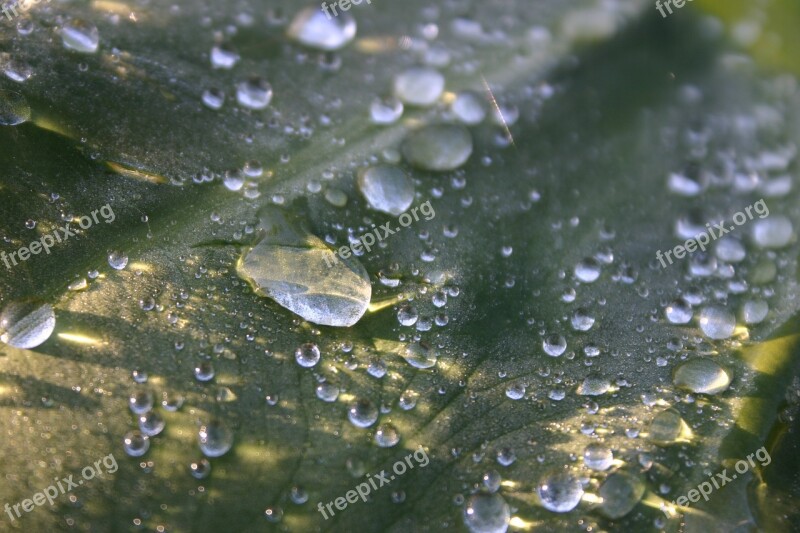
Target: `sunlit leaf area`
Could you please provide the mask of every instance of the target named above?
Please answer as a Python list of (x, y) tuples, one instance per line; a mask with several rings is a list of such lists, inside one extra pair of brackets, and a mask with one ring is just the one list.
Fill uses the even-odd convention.
[(368, 0), (1, 0), (0, 19), (0, 532), (465, 532), (800, 532), (800, 242), (800, 4), (793, 0)]

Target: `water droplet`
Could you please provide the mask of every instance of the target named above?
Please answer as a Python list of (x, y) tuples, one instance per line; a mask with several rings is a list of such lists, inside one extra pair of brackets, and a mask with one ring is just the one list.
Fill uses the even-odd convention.
[(583, 457), (584, 463), (588, 468), (599, 471), (604, 471), (611, 467), (613, 463), (613, 453), (611, 449), (599, 443), (591, 443), (584, 448)]
[(443, 75), (437, 71), (433, 69), (425, 67), (413, 67), (398, 74), (394, 80), (394, 95), (406, 104), (418, 106), (429, 106), (435, 103), (443, 93), (445, 85), (445, 79)]
[(660, 445), (666, 445), (671, 444), (683, 438), (689, 429), (678, 412), (674, 409), (670, 408), (663, 411), (654, 416), (648, 428), (648, 440)]
[(544, 352), (553, 357), (557, 357), (561, 355), (566, 351), (567, 345), (566, 339), (562, 335), (556, 334), (549, 334), (543, 341), (542, 345), (543, 345)]
[(370, 117), (373, 123), (385, 125), (394, 123), (401, 117), (404, 111), (404, 106), (402, 102), (396, 98), (392, 97), (386, 98), (377, 98), (371, 103), (370, 110)]
[(424, 369), (431, 368), (436, 365), (438, 357), (436, 353), (427, 343), (419, 342), (415, 342), (407, 346), (402, 355), (409, 364), (415, 368)]
[(284, 513), (281, 507), (267, 507), (264, 512), (264, 516), (266, 520), (272, 523), (277, 523), (281, 522)]
[(240, 82), (237, 86), (237, 92), (236, 94), (238, 103), (244, 107), (255, 110), (260, 110), (266, 108), (271, 102), (273, 95), (273, 91), (271, 85), (263, 79), (259, 77), (252, 77), (246, 81)]
[(470, 497), (464, 509), (464, 523), (471, 533), (504, 533), (507, 531), (511, 514), (509, 506), (500, 494), (495, 493), (493, 494), (475, 494)]
[(558, 513), (563, 513), (568, 512), (575, 508), (580, 502), (584, 492), (581, 482), (575, 475), (565, 471), (557, 471), (544, 476), (537, 487), (537, 493), (543, 505), (547, 510)]
[(687, 324), (693, 318), (693, 312), (690, 304), (684, 298), (678, 298), (668, 305), (665, 310), (665, 314), (669, 322), (676, 324)]
[(511, 384), (506, 389), (506, 395), (509, 399), (516, 400), (522, 399), (524, 396), (526, 391), (526, 387), (522, 384)]
[(199, 447), (203, 454), (209, 457), (218, 457), (223, 455), (229, 451), (233, 444), (234, 437), (232, 432), (225, 423), (218, 419), (214, 419), (200, 427), (198, 434)]
[(703, 308), (699, 315), (699, 325), (704, 334), (710, 338), (718, 340), (730, 338), (734, 333), (736, 325), (736, 321), (734, 315), (723, 308), (710, 306)]
[(397, 314), (398, 321), (401, 325), (406, 326), (413, 326), (417, 321), (419, 317), (419, 313), (415, 307), (409, 304), (407, 304), (400, 307)]
[(81, 53), (96, 53), (99, 43), (99, 33), (97, 27), (92, 24), (80, 19), (75, 19), (63, 25), (62, 32), (62, 39), (64, 47)]
[(55, 328), (56, 320), (53, 308), (49, 305), (35, 300), (13, 302), (7, 305), (0, 314), (0, 341), (16, 348), (25, 349), (31, 349), (37, 347), (48, 340)]
[(402, 153), (407, 162), (424, 170), (439, 171), (447, 171), (454, 170), (464, 165), (471, 155), (473, 150), (473, 143), (471, 134), (465, 127), (458, 125), (439, 124), (426, 126), (409, 133), (402, 145)]
[(144, 455), (149, 450), (150, 444), (149, 437), (138, 431), (130, 431), (123, 437), (123, 445), (126, 454), (133, 457), (139, 457)]
[(358, 187), (372, 209), (397, 216), (406, 211), (414, 201), (414, 184), (399, 167), (385, 165), (378, 165), (359, 172)]
[(630, 513), (642, 498), (645, 492), (645, 485), (640, 479), (624, 472), (615, 472), (608, 476), (599, 489), (598, 494), (601, 498), (600, 511), (606, 516), (614, 520), (619, 519)]
[(591, 329), (595, 322), (595, 319), (586, 308), (578, 308), (572, 316), (571, 322), (574, 329), (578, 331), (587, 331)]
[(348, 44), (356, 35), (357, 27), (355, 19), (349, 13), (341, 13), (334, 17), (328, 17), (319, 7), (313, 6), (304, 9), (295, 16), (287, 30), (287, 35), (292, 39), (308, 47), (328, 51), (338, 50)]
[(319, 399), (326, 402), (333, 402), (337, 400), (339, 393), (339, 388), (331, 383), (321, 383), (316, 388), (316, 394)]
[(471, 91), (464, 91), (457, 94), (451, 106), (451, 110), (457, 119), (465, 125), (476, 125), (482, 123), (486, 116), (486, 105), (484, 99), (479, 95)]
[(204, 479), (208, 477), (211, 472), (211, 463), (206, 458), (202, 458), (197, 461), (192, 462), (189, 466), (190, 471), (192, 476), (197, 479)]
[(179, 394), (172, 394), (164, 392), (162, 395), (162, 399), (161, 404), (163, 409), (170, 412), (174, 412), (179, 410), (182, 406), (185, 400), (183, 396)]
[(165, 422), (159, 414), (153, 411), (148, 412), (140, 415), (138, 419), (139, 427), (142, 433), (147, 436), (155, 436), (162, 432), (165, 426)]
[(677, 387), (689, 390), (692, 392), (712, 395), (720, 393), (727, 390), (731, 382), (731, 375), (711, 359), (703, 358), (696, 358), (682, 364), (675, 369), (673, 373), (673, 384)]
[(215, 375), (215, 370), (213, 364), (209, 361), (201, 361), (195, 365), (194, 370), (194, 375), (197, 380), (201, 382), (207, 382), (213, 379)]
[(765, 319), (769, 311), (769, 305), (764, 300), (748, 300), (742, 305), (741, 314), (742, 320), (747, 324), (759, 324)]
[(590, 396), (597, 396), (607, 393), (611, 386), (610, 380), (596, 373), (592, 373), (584, 379), (582, 383), (578, 388), (577, 393), (581, 395)]
[(320, 351), (316, 344), (310, 343), (306, 343), (297, 348), (295, 352), (295, 357), (298, 364), (303, 367), (308, 368), (314, 367), (320, 361)]
[(112, 251), (108, 256), (108, 263), (113, 269), (118, 270), (123, 270), (127, 266), (128, 262), (128, 256), (120, 251)]
[(737, 239), (730, 237), (724, 237), (716, 243), (715, 250), (716, 257), (723, 261), (729, 263), (738, 263), (745, 259), (746, 255), (746, 251), (744, 245)]
[(755, 244), (759, 247), (765, 249), (776, 249), (785, 247), (793, 240), (794, 234), (792, 222), (786, 217), (782, 215), (774, 215), (769, 218), (755, 221), (752, 227), (752, 237)]
[(598, 261), (593, 258), (587, 258), (576, 264), (574, 271), (576, 278), (580, 281), (586, 283), (591, 283), (595, 281), (599, 278), (601, 271), (601, 267)]
[(31, 109), (25, 97), (18, 93), (4, 90), (0, 90), (0, 126), (13, 126), (21, 124), (31, 119)]
[(209, 108), (213, 110), (218, 110), (222, 108), (224, 104), (225, 98), (225, 94), (222, 90), (215, 88), (211, 88), (204, 91), (202, 96), (202, 100), (205, 105)]
[(144, 390), (140, 390), (133, 393), (129, 396), (129, 407), (132, 412), (136, 414), (144, 414), (152, 409), (154, 401), (153, 395), (150, 391)]
[(379, 447), (387, 448), (395, 446), (400, 440), (400, 435), (396, 428), (391, 424), (382, 424), (377, 429), (375, 435), (375, 440)]
[(241, 57), (239, 55), (230, 45), (224, 44), (213, 46), (210, 56), (211, 63), (213, 68), (224, 69), (230, 69), (234, 67)]
[(362, 398), (354, 401), (349, 405), (348, 412), (348, 418), (353, 425), (360, 428), (366, 428), (372, 425), (378, 420), (379, 413), (377, 408), (370, 400)]

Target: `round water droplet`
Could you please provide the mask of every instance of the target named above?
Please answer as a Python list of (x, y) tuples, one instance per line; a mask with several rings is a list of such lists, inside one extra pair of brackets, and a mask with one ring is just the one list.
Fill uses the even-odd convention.
[(604, 471), (611, 467), (613, 463), (613, 453), (611, 449), (599, 443), (593, 443), (586, 446), (583, 453), (584, 464), (591, 469), (599, 471)]
[(139, 431), (130, 431), (123, 437), (123, 444), (125, 453), (133, 457), (140, 457), (149, 451), (150, 443), (149, 437), (143, 434)]
[(317, 5), (303, 9), (295, 16), (287, 30), (287, 35), (292, 39), (308, 47), (328, 51), (338, 50), (348, 44), (356, 35), (357, 27), (355, 19), (349, 13), (339, 12), (338, 16), (327, 16)]
[(693, 318), (693, 312), (691, 306), (684, 298), (678, 298), (668, 305), (665, 310), (665, 314), (669, 322), (676, 324), (686, 324)]
[(123, 270), (127, 266), (128, 262), (128, 256), (120, 251), (112, 251), (108, 256), (108, 263), (113, 269), (118, 270)]
[(608, 476), (599, 489), (598, 493), (601, 498), (600, 510), (602, 514), (614, 520), (622, 518), (632, 511), (642, 498), (645, 492), (645, 484), (638, 478), (623, 472), (616, 472)]
[(310, 343), (306, 343), (297, 348), (295, 352), (295, 357), (298, 364), (303, 367), (308, 368), (314, 367), (320, 361), (320, 351), (316, 344)]
[(457, 94), (457, 95), (451, 106), (451, 110), (457, 119), (465, 125), (476, 125), (482, 122), (486, 116), (486, 105), (484, 99), (479, 95), (471, 91), (465, 91)]
[(776, 249), (785, 247), (793, 240), (794, 234), (792, 222), (786, 216), (780, 215), (774, 215), (769, 218), (759, 220), (754, 222), (752, 228), (752, 239), (757, 246), (764, 249)]
[(476, 494), (471, 496), (467, 502), (464, 511), (464, 523), (471, 533), (504, 533), (507, 531), (511, 515), (510, 508), (504, 499), (500, 494), (495, 493), (493, 494)]
[(582, 383), (578, 388), (577, 393), (581, 395), (593, 396), (597, 396), (607, 393), (611, 386), (610, 380), (597, 373), (592, 373), (584, 379)]
[(348, 412), (348, 418), (353, 425), (360, 428), (366, 428), (372, 425), (378, 420), (379, 412), (377, 408), (370, 400), (362, 398), (354, 401), (349, 405)]
[(406, 211), (414, 201), (414, 184), (399, 167), (387, 165), (377, 165), (359, 172), (358, 187), (372, 209), (397, 216)]
[(234, 67), (241, 57), (239, 55), (230, 45), (224, 44), (213, 46), (210, 56), (211, 63), (213, 68), (224, 69), (230, 69)]
[(197, 380), (201, 382), (205, 382), (209, 381), (213, 379), (215, 375), (215, 370), (213, 364), (209, 361), (201, 361), (195, 365), (194, 370), (194, 375)]
[(147, 436), (155, 436), (162, 432), (165, 426), (165, 422), (159, 414), (153, 411), (148, 412), (140, 415), (138, 421), (141, 432)]
[(386, 448), (395, 446), (400, 440), (400, 435), (394, 425), (390, 424), (382, 424), (377, 429), (375, 435), (375, 442), (381, 447)]
[(759, 324), (765, 319), (769, 311), (769, 307), (768, 303), (762, 300), (748, 300), (742, 305), (741, 314), (742, 320), (747, 324)]
[(408, 163), (424, 170), (439, 171), (447, 171), (454, 170), (464, 165), (471, 155), (473, 150), (473, 143), (471, 134), (465, 127), (458, 125), (439, 124), (426, 126), (409, 133), (402, 145), (403, 156)]
[(526, 387), (521, 384), (512, 384), (507, 387), (506, 392), (506, 396), (510, 399), (514, 400), (518, 400), (524, 398), (526, 391)]
[(416, 368), (425, 369), (435, 366), (438, 358), (437, 354), (427, 343), (417, 342), (408, 345), (402, 354), (406, 361), (412, 366)]
[(557, 471), (544, 476), (537, 487), (537, 493), (543, 506), (550, 511), (558, 513), (563, 513), (568, 512), (575, 508), (580, 502), (584, 492), (581, 482), (575, 475), (565, 471)]
[(710, 338), (718, 340), (730, 338), (734, 333), (736, 325), (736, 320), (734, 315), (723, 308), (710, 306), (703, 308), (699, 315), (699, 325), (704, 334)]
[(578, 331), (587, 331), (591, 329), (595, 322), (595, 319), (586, 308), (578, 308), (572, 316), (571, 322), (574, 329)]
[(203, 103), (209, 108), (213, 110), (218, 110), (222, 108), (224, 104), (225, 98), (225, 94), (222, 90), (215, 88), (211, 88), (204, 91), (202, 98)]
[(271, 85), (263, 79), (259, 77), (253, 77), (246, 81), (240, 82), (237, 86), (237, 100), (240, 105), (247, 108), (255, 110), (260, 110), (266, 108), (270, 103), (273, 97), (273, 93)]
[(577, 279), (582, 282), (587, 283), (591, 283), (595, 281), (599, 278), (601, 271), (601, 267), (598, 261), (593, 258), (586, 258), (575, 266), (574, 272)]
[(377, 98), (371, 103), (370, 110), (370, 117), (372, 122), (376, 124), (391, 124), (395, 122), (402, 116), (404, 109), (403, 103), (399, 99), (392, 97), (387, 98)]
[(437, 71), (433, 69), (425, 67), (413, 67), (398, 74), (394, 80), (394, 95), (406, 104), (418, 106), (429, 106), (435, 103), (443, 93), (445, 85), (445, 79), (443, 75)]
[(192, 462), (189, 466), (190, 471), (192, 476), (197, 479), (204, 479), (208, 477), (211, 472), (211, 463), (206, 458), (202, 458), (197, 461)]
[(53, 308), (49, 305), (35, 300), (27, 301), (12, 302), (5, 307), (0, 315), (0, 341), (16, 348), (25, 349), (32, 349), (44, 343), (51, 335), (55, 328), (56, 320)]
[(99, 43), (99, 33), (97, 27), (92, 24), (80, 19), (75, 19), (63, 25), (62, 32), (62, 39), (64, 47), (81, 53), (93, 53), (97, 51)]
[(330, 383), (321, 383), (316, 388), (316, 394), (319, 399), (326, 402), (333, 402), (337, 400), (340, 391), (338, 387)]
[(703, 358), (697, 358), (681, 364), (673, 371), (673, 383), (676, 387), (688, 390), (695, 393), (699, 393), (711, 395), (717, 394), (727, 390), (731, 382), (731, 375), (711, 359)]
[(18, 93), (4, 90), (0, 90), (0, 126), (13, 126), (21, 124), (31, 119), (31, 109), (25, 97)]
[(566, 351), (567, 345), (566, 339), (562, 335), (556, 334), (549, 334), (543, 341), (542, 345), (543, 345), (544, 352), (553, 357), (557, 357), (561, 355)]
[(416, 308), (411, 305), (407, 304), (400, 307), (398, 311), (397, 316), (399, 323), (404, 326), (411, 326), (415, 324), (419, 318), (419, 314)]
[(136, 414), (142, 414), (146, 413), (152, 409), (154, 401), (153, 395), (150, 391), (144, 390), (140, 390), (133, 393), (129, 397), (129, 407), (132, 412)]
[(233, 444), (234, 437), (233, 433), (223, 421), (215, 419), (200, 427), (198, 434), (198, 440), (200, 449), (205, 456), (210, 457), (218, 457), (223, 455), (229, 451)]
[(738, 263), (745, 259), (746, 255), (746, 250), (742, 242), (734, 238), (725, 236), (716, 243), (715, 250), (715, 254), (719, 260), (729, 263)]
[(660, 445), (666, 445), (671, 444), (679, 440), (686, 431), (688, 427), (678, 412), (671, 408), (658, 413), (652, 420), (648, 428), (648, 440)]
[(501, 485), (502, 479), (501, 475), (495, 470), (492, 470), (485, 473), (482, 477), (482, 481), (487, 490), (491, 493), (495, 493), (499, 490)]

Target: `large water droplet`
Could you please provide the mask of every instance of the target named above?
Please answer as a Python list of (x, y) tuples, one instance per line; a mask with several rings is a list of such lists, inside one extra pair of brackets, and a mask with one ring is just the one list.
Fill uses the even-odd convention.
[(310, 368), (316, 365), (320, 359), (320, 351), (316, 344), (310, 343), (306, 343), (296, 349), (295, 356), (297, 362), (301, 367)]
[(613, 453), (611, 449), (599, 443), (590, 443), (584, 450), (583, 455), (584, 463), (588, 468), (599, 471), (604, 471), (611, 467), (613, 463)]
[(233, 444), (234, 437), (233, 433), (223, 421), (215, 419), (201, 426), (198, 433), (198, 440), (200, 449), (205, 456), (209, 457), (218, 457), (223, 455), (229, 451)]
[(423, 127), (410, 133), (402, 143), (402, 153), (407, 162), (424, 170), (439, 171), (447, 171), (454, 170), (462, 166), (469, 158), (473, 150), (473, 143), (471, 134), (464, 126), (441, 124)]
[(394, 425), (390, 424), (382, 424), (377, 429), (375, 435), (375, 440), (378, 446), (386, 448), (395, 446), (400, 440), (400, 434)]
[(0, 315), (0, 341), (16, 348), (25, 349), (32, 349), (44, 343), (51, 335), (55, 328), (56, 320), (53, 308), (48, 304), (35, 301), (22, 301), (11, 303), (5, 307)]
[(377, 407), (370, 400), (363, 398), (354, 401), (349, 405), (348, 412), (348, 418), (353, 425), (360, 428), (366, 428), (372, 425), (377, 421), (379, 414)]
[(13, 126), (21, 124), (31, 119), (31, 109), (25, 97), (18, 93), (10, 91), (0, 90), (0, 126)]
[(599, 489), (598, 493), (601, 498), (600, 510), (607, 517), (613, 519), (619, 519), (631, 512), (641, 499), (645, 492), (645, 485), (640, 479), (624, 472), (616, 472), (608, 476)]
[(273, 96), (272, 86), (262, 78), (258, 77), (254, 77), (238, 84), (236, 94), (238, 103), (244, 107), (255, 110), (260, 110), (266, 108), (270, 103)]
[(668, 305), (665, 310), (665, 314), (670, 323), (677, 324), (686, 324), (692, 319), (693, 313), (691, 306), (684, 298), (678, 298)]
[(506, 533), (511, 515), (509, 506), (500, 494), (495, 493), (493, 494), (475, 494), (469, 498), (464, 509), (464, 523), (471, 533)]
[(792, 240), (794, 236), (794, 232), (792, 222), (786, 217), (782, 215), (774, 215), (769, 218), (755, 221), (752, 228), (752, 237), (755, 244), (761, 248), (768, 249), (777, 249), (787, 246)]
[(387, 165), (377, 165), (361, 171), (358, 177), (359, 189), (366, 199), (371, 208), (388, 214), (399, 215), (407, 210), (414, 201), (414, 184), (399, 167)]
[(568, 512), (575, 508), (580, 502), (584, 492), (580, 479), (571, 473), (564, 471), (559, 471), (545, 475), (537, 487), (537, 493), (543, 506), (550, 511), (558, 513), (563, 513)]
[(99, 43), (99, 33), (97, 27), (92, 24), (80, 19), (75, 19), (63, 25), (62, 32), (62, 40), (65, 48), (73, 50), (82, 53), (93, 53), (97, 51)]
[(394, 95), (406, 104), (421, 106), (429, 106), (435, 103), (441, 95), (445, 86), (445, 79), (443, 75), (437, 71), (433, 69), (425, 67), (413, 67), (402, 72), (395, 77), (394, 82)]
[(486, 116), (486, 105), (482, 97), (471, 91), (465, 91), (457, 94), (457, 95), (451, 106), (451, 110), (457, 119), (464, 124), (469, 125), (476, 125), (482, 122)]
[(732, 336), (735, 330), (736, 324), (735, 316), (724, 308), (710, 306), (702, 309), (699, 316), (699, 325), (704, 334), (710, 338), (718, 340), (726, 339)]
[(314, 6), (303, 9), (295, 16), (287, 30), (287, 35), (292, 39), (308, 47), (329, 51), (337, 50), (345, 46), (355, 37), (357, 28), (356, 21), (350, 14), (340, 12), (338, 16), (333, 17), (327, 16), (319, 7)]
[(731, 375), (711, 359), (703, 358), (696, 358), (682, 364), (675, 369), (673, 373), (673, 384), (677, 387), (689, 390), (692, 392), (713, 395), (727, 390), (731, 382)]
[(149, 450), (150, 444), (149, 436), (143, 434), (139, 431), (130, 431), (123, 437), (123, 446), (126, 453), (127, 454), (132, 457), (139, 457), (145, 454)]
[(426, 369), (435, 366), (438, 357), (435, 351), (430, 346), (425, 343), (419, 342), (415, 342), (407, 346), (403, 352), (403, 356), (408, 363), (415, 368)]

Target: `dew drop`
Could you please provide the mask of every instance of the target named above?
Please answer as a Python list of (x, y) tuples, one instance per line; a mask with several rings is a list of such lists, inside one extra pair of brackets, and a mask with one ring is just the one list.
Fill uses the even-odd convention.
[(32, 300), (13, 302), (7, 305), (0, 314), (0, 341), (16, 348), (25, 349), (31, 349), (37, 347), (48, 340), (55, 328), (56, 322), (55, 314), (51, 305)]
[(64, 47), (81, 53), (95, 53), (99, 45), (99, 33), (97, 28), (92, 24), (80, 19), (75, 19), (63, 25), (62, 32), (62, 39)]
[(359, 172), (358, 181), (359, 189), (372, 209), (397, 216), (406, 211), (414, 201), (414, 184), (400, 168), (388, 165), (378, 165)]
[(218, 457), (223, 455), (229, 451), (233, 444), (234, 437), (232, 432), (225, 423), (217, 419), (215, 419), (201, 426), (198, 432), (198, 440), (200, 449), (205, 456), (210, 457)]
[(537, 487), (537, 493), (543, 506), (550, 511), (558, 513), (563, 513), (568, 512), (575, 508), (580, 502), (584, 492), (581, 482), (576, 476), (568, 472), (562, 471), (557, 471), (544, 476)]

